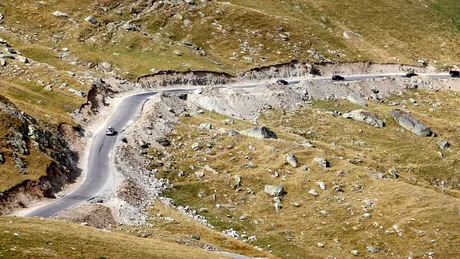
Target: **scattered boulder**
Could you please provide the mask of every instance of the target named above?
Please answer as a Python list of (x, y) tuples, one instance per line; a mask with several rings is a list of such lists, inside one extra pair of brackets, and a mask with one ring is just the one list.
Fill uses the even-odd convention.
[(2, 153), (0, 153), (0, 164), (3, 164), (5, 161)]
[(203, 178), (205, 174), (204, 173), (203, 171), (199, 171), (195, 172), (196, 177), (199, 179)]
[(372, 246), (368, 246), (366, 247), (368, 251), (368, 252), (372, 253), (376, 253), (380, 252), (381, 248), (376, 247)]
[(199, 129), (200, 130), (210, 130), (212, 129), (212, 125), (208, 123), (202, 123), (204, 124), (200, 124)]
[(179, 50), (174, 50), (173, 53), (178, 56), (182, 56), (183, 54), (183, 52)]
[(5, 59), (1, 58), (0, 59), (0, 66), (6, 66), (6, 64), (7, 64)]
[(16, 56), (15, 58), (18, 62), (25, 63), (29, 63), (29, 61), (26, 57), (22, 56)]
[(326, 190), (327, 188), (327, 186), (324, 182), (320, 181), (321, 182), (317, 182), (317, 184), (322, 190)]
[(52, 13), (53, 15), (57, 17), (67, 18), (70, 16), (66, 13), (65, 13), (58, 11), (56, 11)]
[(358, 109), (360, 110), (355, 110), (348, 113), (346, 113), (342, 115), (344, 118), (351, 119), (369, 124), (369, 125), (380, 128), (384, 127), (385, 123), (376, 116), (376, 114), (367, 111), (362, 109)]
[(281, 201), (280, 197), (274, 197), (274, 206), (276, 211), (279, 212), (281, 209)]
[(287, 156), (287, 162), (295, 168), (299, 167), (298, 166), (298, 164), (297, 159), (295, 155), (291, 153), (290, 152)]
[(308, 193), (311, 195), (317, 197), (315, 196), (319, 196), (319, 195), (317, 191), (312, 189), (312, 191), (311, 189)]
[(447, 141), (442, 141), (438, 142), (438, 147), (439, 145), (440, 149), (445, 150), (449, 148), (450, 147), (450, 143)]
[(232, 137), (237, 135), (239, 133), (237, 131), (233, 130), (229, 130), (228, 132), (228, 136), (231, 136)]
[(77, 89), (69, 88), (68, 91), (78, 96), (83, 98), (86, 97), (86, 93), (85, 93), (81, 91), (75, 90)]
[(359, 251), (357, 250), (352, 250), (351, 253), (356, 256), (360, 255), (359, 254)]
[(260, 139), (278, 139), (277, 135), (274, 132), (267, 128), (263, 126), (257, 126), (247, 130), (240, 132), (244, 135), (255, 138)]
[(198, 143), (194, 143), (195, 144), (192, 144), (191, 148), (193, 149), (191, 150), (197, 151), (202, 149), (203, 147)]
[(306, 147), (315, 148), (314, 144), (310, 141), (304, 141), (299, 144)]
[(265, 185), (264, 190), (267, 194), (278, 197), (283, 195), (285, 191), (283, 186), (275, 185)]
[(384, 173), (380, 172), (376, 172), (376, 176), (378, 179), (382, 179), (387, 178), (387, 175)]
[(234, 120), (232, 119), (225, 119), (224, 121), (223, 119), (223, 124), (227, 125), (234, 124), (235, 124)]
[(96, 25), (100, 24), (99, 23), (95, 17), (93, 16), (89, 16), (84, 19), (84, 20), (89, 23)]
[(389, 172), (391, 176), (395, 179), (398, 179), (399, 178), (399, 174), (398, 174), (396, 169), (390, 169)]
[(391, 115), (394, 119), (400, 126), (413, 133), (420, 136), (435, 136), (435, 134), (430, 128), (419, 121), (410, 114), (410, 113), (402, 111), (398, 109), (391, 111)]
[(346, 100), (352, 103), (360, 105), (364, 107), (367, 107), (367, 104), (365, 100), (358, 95), (356, 94), (351, 93), (353, 94), (349, 94), (346, 98)]
[(236, 189), (240, 187), (240, 185), (241, 187), (242, 177), (238, 175), (235, 175), (234, 178), (234, 183), (233, 188)]
[(315, 158), (314, 158), (313, 162), (320, 166), (321, 167), (326, 168), (330, 167), (330, 166), (329, 162), (325, 159), (323, 158), (317, 157)]
[(156, 142), (165, 147), (166, 147), (171, 145), (171, 141), (167, 138), (165, 137), (161, 137), (157, 139), (156, 138)]

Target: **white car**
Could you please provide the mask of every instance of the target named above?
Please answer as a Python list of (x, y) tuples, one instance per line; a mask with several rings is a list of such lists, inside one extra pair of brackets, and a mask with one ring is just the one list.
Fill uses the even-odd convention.
[(115, 129), (116, 128), (114, 128), (110, 126), (110, 128), (109, 126), (106, 130), (106, 135), (111, 136), (116, 135), (117, 133)]

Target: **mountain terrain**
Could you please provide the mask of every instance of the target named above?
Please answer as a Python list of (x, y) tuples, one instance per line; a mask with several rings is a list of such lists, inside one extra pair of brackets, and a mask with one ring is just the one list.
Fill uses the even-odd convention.
[[(460, 214), (457, 130), (460, 122), (456, 111), (460, 81), (456, 78), (427, 76), (458, 69), (460, 53), (460, 6), (453, 0), (362, 1), (291, 0), (287, 1), (129, 0), (33, 1), (1, 0), (0, 6), (0, 216), (1, 235), (0, 258), (72, 257), (114, 258), (119, 257), (198, 258), (228, 256), (203, 250), (224, 251), (251, 257), (274, 258), (344, 258), (359, 257), (454, 258), (458, 253)], [(94, 135), (112, 113), (120, 99), (134, 93), (174, 87), (199, 89), (188, 94), (158, 94), (147, 101), (138, 119), (120, 132), (112, 155), (117, 188), (93, 200), (48, 219), (11, 218), (69, 193), (84, 179), (88, 148)], [(335, 74), (348, 75), (388, 75), (383, 78), (338, 82), (326, 79)], [(253, 89), (232, 89), (233, 85), (265, 83)], [(287, 87), (274, 82), (281, 78), (296, 82)], [(420, 74), (411, 78), (400, 77), (409, 72)]]

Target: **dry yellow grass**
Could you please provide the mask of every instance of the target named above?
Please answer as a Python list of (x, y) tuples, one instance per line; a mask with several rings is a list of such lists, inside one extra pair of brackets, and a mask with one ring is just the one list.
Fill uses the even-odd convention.
[(173, 242), (164, 241), (158, 238), (142, 238), (120, 233), (109, 232), (81, 226), (77, 224), (67, 223), (51, 220), (30, 219), (6, 217), (0, 217), (0, 258), (47, 258), (51, 257), (62, 258), (157, 258), (190, 258), (194, 259), (209, 258), (228, 258), (215, 253), (206, 251), (202, 249), (184, 246)]

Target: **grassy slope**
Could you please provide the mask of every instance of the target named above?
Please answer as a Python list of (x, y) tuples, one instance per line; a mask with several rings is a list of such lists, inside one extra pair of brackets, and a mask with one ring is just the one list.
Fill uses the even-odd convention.
[(179, 245), (172, 242), (163, 241), (158, 238), (141, 238), (119, 233), (113, 233), (80, 226), (80, 225), (48, 220), (0, 217), (0, 258), (49, 258), (53, 257), (62, 258), (197, 258), (224, 258), (223, 256), (200, 249)]
[[(296, 112), (284, 114), (274, 111), (265, 115), (258, 124), (270, 126), (282, 139), (301, 141), (308, 138), (316, 145), (316, 149), (307, 148), (281, 141), (257, 141), (240, 135), (234, 138), (197, 131), (198, 125), (204, 122), (212, 123), (216, 127), (248, 128), (250, 124), (239, 121), (234, 125), (226, 126), (221, 125), (222, 117), (212, 114), (183, 119), (183, 123), (177, 131), (185, 145), (176, 152), (172, 171), (162, 173), (163, 177), (171, 179), (176, 189), (166, 193), (179, 204), (189, 205), (196, 209), (203, 207), (209, 208), (209, 213), (200, 213), (220, 230), (233, 228), (248, 235), (256, 235), (258, 240), (253, 243), (280, 257), (304, 258), (304, 255), (323, 257), (325, 253), (342, 258), (350, 256), (350, 251), (356, 249), (366, 256), (388, 256), (392, 253), (403, 257), (411, 255), (417, 257), (433, 251), (442, 258), (449, 258), (460, 252), (456, 244), (460, 237), (454, 229), (459, 227), (458, 211), (460, 207), (457, 165), (459, 158), (457, 135), (458, 117), (453, 114), (445, 117), (459, 103), (456, 93), (431, 93), (410, 91), (403, 98), (416, 98), (420, 106), (407, 104), (416, 116), (430, 125), (439, 136), (438, 138), (421, 138), (400, 129), (389, 115), (391, 107), (384, 104), (372, 104), (367, 108), (386, 120), (387, 127), (379, 129), (357, 122), (318, 113), (318, 109), (348, 111), (358, 107), (344, 102), (316, 102), (313, 107), (303, 107)], [(262, 191), (265, 184), (280, 184), (286, 188), (287, 193), (282, 200), (282, 209), (278, 214), (274, 210), (271, 198)], [(198, 153), (191, 151), (189, 146), (200, 138), (203, 144), (213, 140), (215, 154)], [(290, 152), (294, 153), (301, 164), (311, 167), (310, 173), (286, 165), (284, 155)], [(401, 177), (397, 180), (390, 179), (372, 180), (373, 170), (387, 173), (390, 168), (396, 168)], [(312, 161), (313, 157), (327, 157), (332, 167), (328, 170), (319, 169)], [(217, 170), (217, 175), (205, 171), (205, 178), (199, 181), (193, 173), (206, 164)], [(439, 157), (437, 143), (441, 140), (447, 140), (452, 143), (452, 148), (442, 152), (444, 158)], [(231, 186), (234, 182), (233, 175), (242, 175), (242, 187), (235, 191)], [(382, 248), (385, 252), (376, 255), (366, 252), (368, 244)], [(258, 167), (246, 170), (243, 165), (247, 163), (246, 154)], [(376, 201), (375, 208), (363, 208), (365, 199)], [(323, 180), (329, 188), (322, 192), (316, 183)], [(224, 208), (217, 209), (212, 198), (213, 193), (217, 193), (217, 203), (222, 204)], [(321, 195), (315, 198), (307, 193), (311, 189), (316, 189)], [(429, 111), (430, 103), (442, 102), (433, 112)], [(338, 184), (345, 192), (341, 194), (331, 188)], [(268, 169), (279, 172), (280, 178), (274, 178)], [(317, 247), (317, 242), (325, 243), (327, 251)], [(178, 170), (185, 171), (186, 177), (177, 177)], [(368, 211), (372, 217), (366, 220), (362, 215)], [(278, 152), (269, 151), (268, 146), (276, 146)], [(348, 159), (361, 159), (362, 162), (348, 162)], [(328, 211), (329, 216), (321, 215), (320, 210)], [(360, 184), (364, 189), (358, 189), (351, 184)], [(250, 151), (248, 145), (253, 145), (257, 151)], [(398, 226), (401, 236), (394, 230), (394, 225)], [(446, 181), (447, 188), (442, 187), (441, 181)], [(292, 203), (300, 203), (300, 208), (294, 207)], [(256, 194), (250, 195), (246, 192), (250, 189)], [(204, 198), (199, 198), (198, 193), (204, 193)], [(244, 215), (249, 218), (243, 220), (238, 219)], [(394, 97), (398, 102), (403, 97)], [(363, 140), (364, 146), (357, 144)]]
[[(89, 85), (81, 86), (75, 78), (69, 78), (66, 71), (91, 71), (94, 76), (101, 76), (93, 68), (102, 62), (110, 62), (119, 76), (133, 78), (150, 73), (151, 68), (161, 69), (185, 70), (189, 69), (223, 71), (234, 73), (258, 66), (297, 60), (313, 59), (306, 51), (312, 48), (322, 53), (329, 59), (341, 61), (352, 61), (395, 62), (395, 58), (399, 58), (401, 62), (413, 64), (418, 57), (422, 57), (440, 61), (438, 65), (450, 65), (458, 63), (459, 49), (459, 10), (455, 0), (425, 1), (373, 1), (351, 0), (338, 2), (321, 0), (311, 1), (232, 1), (228, 4), (215, 2), (193, 6), (163, 6), (155, 10), (146, 11), (148, 1), (118, 0), (93, 1), (87, 0), (75, 2), (51, 0), (46, 2), (5, 0), (0, 3), (0, 11), (5, 17), (1, 22), (7, 29), (0, 31), (0, 36), (31, 59), (56, 67), (52, 72), (44, 68), (32, 68), (18, 64), (21, 68), (38, 78), (28, 83), (21, 75), (13, 76), (8, 75), (0, 81), (3, 87), (0, 93), (22, 104), (22, 108), (32, 112), (38, 107), (36, 114), (46, 120), (55, 123), (71, 121), (67, 112), (79, 106), (83, 101), (67, 92), (56, 90), (59, 94), (45, 92), (39, 87), (30, 87), (37, 79), (59, 86), (59, 82), (67, 82), (69, 86), (81, 90), (87, 90)], [(128, 21), (138, 26), (148, 34), (123, 30), (110, 30), (110, 22)], [(182, 44), (183, 39), (203, 48), (207, 55), (203, 57), (195, 54)], [(58, 58), (62, 48), (70, 48), (69, 56), (77, 63), (70, 63)], [(94, 15), (102, 25), (96, 26), (83, 21), (89, 15)], [(65, 19), (51, 15), (56, 10), (68, 13), (71, 19)], [(139, 17), (130, 13), (131, 6), (142, 12)], [(290, 34), (290, 41), (282, 41), (280, 33)], [(352, 37), (348, 40), (342, 36), (345, 30)], [(343, 53), (341, 57), (331, 54), (328, 50)], [(45, 99), (44, 105), (36, 105), (37, 100)], [(174, 55), (175, 50), (183, 51), (183, 56)], [(245, 56), (254, 58), (254, 62), (246, 62)], [(191, 22), (187, 27), (183, 22), (187, 19)], [(350, 31), (358, 33), (363, 37), (354, 36)], [(174, 14), (181, 14), (182, 20), (178, 18)], [(56, 76), (61, 77), (59, 81), (54, 80)], [(49, 113), (52, 118), (42, 116)], [(101, 9), (107, 7), (107, 12)]]

